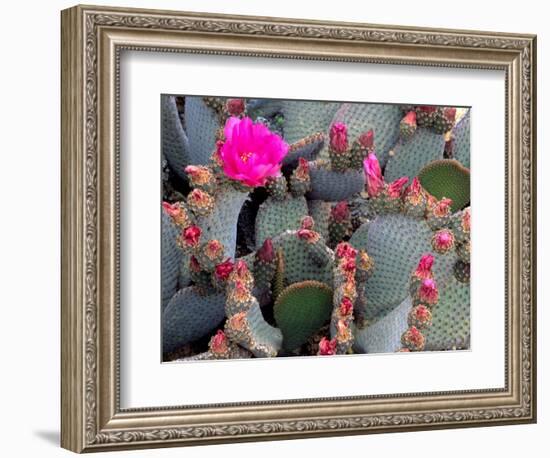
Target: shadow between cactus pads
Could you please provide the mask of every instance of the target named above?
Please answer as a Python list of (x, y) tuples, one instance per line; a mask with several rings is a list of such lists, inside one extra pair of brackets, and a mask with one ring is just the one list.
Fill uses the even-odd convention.
[(317, 281), (304, 281), (292, 285), (284, 289), (277, 299), (274, 305), (274, 318), (283, 335), (283, 349), (290, 351), (299, 347), (326, 322), (331, 318), (333, 290), (325, 284)]
[(444, 159), (431, 162), (421, 170), (419, 174), (419, 179), (421, 184), (425, 190), (438, 199), (447, 198), (452, 199), (451, 210), (455, 212), (467, 206), (470, 201), (470, 171), (455, 160), (451, 159)]

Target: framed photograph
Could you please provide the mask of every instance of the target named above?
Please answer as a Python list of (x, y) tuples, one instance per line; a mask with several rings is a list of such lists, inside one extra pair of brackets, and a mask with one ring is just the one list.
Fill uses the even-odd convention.
[(62, 447), (79, 452), (536, 422), (536, 80), (536, 36), (530, 35), (83, 6), (62, 11)]

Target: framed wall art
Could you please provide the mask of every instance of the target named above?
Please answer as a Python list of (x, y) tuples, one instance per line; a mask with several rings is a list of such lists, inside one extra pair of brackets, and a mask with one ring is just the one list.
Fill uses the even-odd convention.
[(62, 11), (62, 447), (80, 452), (535, 422), (536, 416), (535, 356), (536, 186), (536, 36), (529, 35), (83, 6)]

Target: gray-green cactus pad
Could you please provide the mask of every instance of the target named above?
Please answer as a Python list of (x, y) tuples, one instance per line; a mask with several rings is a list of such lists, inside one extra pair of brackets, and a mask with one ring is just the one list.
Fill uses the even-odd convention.
[(387, 183), (403, 176), (411, 178), (417, 176), (422, 168), (434, 160), (443, 158), (445, 143), (444, 135), (437, 134), (426, 128), (419, 128), (409, 141), (401, 142), (395, 147), (393, 156), (388, 159), (384, 175)]
[(183, 255), (182, 251), (177, 245), (176, 240), (179, 232), (171, 217), (162, 209), (161, 226), (161, 269), (162, 307), (164, 308), (168, 302), (176, 292)]
[(301, 220), (308, 215), (308, 209), (306, 201), (304, 197), (288, 197), (280, 202), (269, 197), (260, 207), (256, 219), (255, 235), (256, 243), (256, 248), (260, 248), (264, 241), (268, 238), (272, 238), (286, 230), (292, 230), (300, 228)]
[(207, 241), (211, 239), (215, 239), (221, 242), (225, 249), (225, 255), (228, 257), (234, 257), (235, 253), (237, 232), (237, 223), (239, 214), (244, 203), (248, 197), (247, 193), (239, 191), (229, 188), (217, 194), (214, 208), (211, 214), (205, 217), (201, 217), (197, 218), (197, 224), (203, 231), (201, 238), (202, 241)]
[[(285, 268), (284, 275), (287, 284), (291, 284), (307, 280), (314, 280), (322, 282), (332, 287), (332, 262), (322, 266), (317, 265), (305, 251), (303, 241), (298, 238), (295, 231), (287, 231), (275, 237), (272, 241), (275, 249), (281, 248), (283, 252)], [(333, 261), (334, 257), (334, 253), (327, 247), (325, 247), (330, 260)]]
[(346, 200), (364, 190), (365, 182), (365, 178), (363, 170), (349, 170), (345, 172), (338, 172), (330, 170), (323, 164), (319, 164), (315, 162), (310, 162), (310, 168), (311, 190), (307, 195), (309, 199), (323, 200), (332, 202)]
[(208, 163), (211, 156), (215, 149), (216, 136), (216, 132), (220, 126), (218, 118), (214, 110), (207, 106), (204, 102), (202, 97), (188, 96), (185, 99), (185, 130), (187, 134), (189, 142), (189, 147), (190, 163), (194, 165), (203, 165)]
[(413, 304), (409, 296), (402, 303), (382, 318), (362, 329), (355, 328), (355, 333), (354, 350), (359, 353), (380, 353), (395, 352), (401, 348), (401, 337), (408, 327), (407, 320), (407, 316)]
[(167, 305), (162, 315), (163, 349), (166, 352), (174, 351), (178, 347), (202, 337), (211, 332), (221, 323), (225, 316), (225, 294), (214, 294), (203, 296), (199, 294), (196, 288), (191, 286), (177, 292)]
[(388, 158), (388, 154), (399, 138), (399, 124), (402, 117), (402, 112), (398, 105), (382, 104), (372, 104), (344, 103), (338, 110), (333, 119), (333, 122), (342, 122), (346, 124), (348, 129), (348, 138), (350, 142), (356, 139), (361, 133), (366, 132), (371, 129), (374, 131), (374, 137), (376, 152), (378, 158), (381, 166), (385, 165)]
[(376, 267), (372, 276), (366, 283), (365, 291), (367, 299), (366, 316), (369, 320), (383, 317), (400, 304), (408, 295), (409, 277), (422, 255), (432, 251), (431, 242), (432, 232), (424, 220), (408, 217), (401, 214), (381, 215), (374, 220), (361, 226), (351, 237), (350, 242), (353, 246), (359, 249), (365, 249), (373, 259)]
[(171, 96), (163, 95), (161, 100), (162, 120), (162, 151), (173, 171), (181, 178), (186, 179), (186, 174), (183, 169), (190, 163), (189, 148), (189, 142), (186, 134), (183, 128), (177, 108), (175, 97)]
[(308, 101), (304, 102), (300, 101), (284, 100), (281, 105), (281, 110), (284, 115), (285, 122), (284, 125), (284, 134), (285, 140), (289, 143), (293, 143), (301, 139), (317, 132), (328, 132), (331, 121), (334, 115), (341, 104), (338, 102)]
[(453, 129), (452, 134), (454, 138), (453, 149), (453, 157), (461, 163), (465, 168), (470, 168), (470, 109)]
[(308, 200), (309, 215), (314, 219), (315, 223), (314, 229), (326, 240), (329, 240), (329, 235), (328, 228), (332, 205), (334, 203), (321, 200)]

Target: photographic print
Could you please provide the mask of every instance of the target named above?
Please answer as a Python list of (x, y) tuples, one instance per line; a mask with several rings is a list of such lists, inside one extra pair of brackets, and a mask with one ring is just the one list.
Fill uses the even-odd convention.
[(470, 343), (470, 108), (463, 107), (190, 96), (162, 94), (162, 210), (162, 337), (163, 361), (180, 361), (301, 356), (305, 357), (398, 352), (468, 350)]

